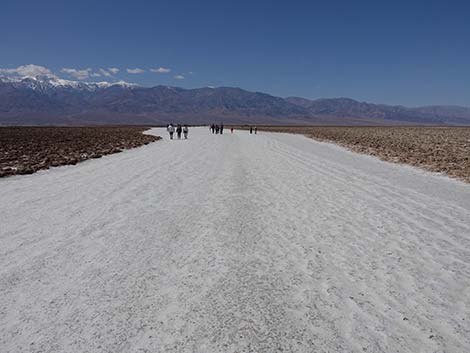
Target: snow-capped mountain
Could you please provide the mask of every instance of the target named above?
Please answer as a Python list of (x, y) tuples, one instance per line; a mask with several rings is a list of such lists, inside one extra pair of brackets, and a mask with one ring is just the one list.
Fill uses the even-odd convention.
[(258, 92), (251, 92), (238, 88), (228, 87), (187, 89), (166, 86), (144, 87), (124, 82), (87, 82), (63, 80), (53, 75), (29, 77), (0, 77), (0, 125), (87, 124), (164, 124), (168, 122), (199, 124), (222, 120), (227, 123), (360, 125), (388, 124), (451, 124), (470, 125), (470, 108), (460, 107), (432, 107), (412, 108), (364, 103), (345, 98), (310, 100), (293, 97), (285, 99)]
[(95, 91), (99, 89), (108, 88), (113, 86), (117, 86), (127, 88), (134, 88), (139, 86), (137, 84), (129, 83), (124, 81), (112, 82), (87, 82), (67, 80), (52, 76), (32, 76), (16, 77), (0, 76), (0, 83), (7, 83), (17, 88), (26, 88), (34, 90), (44, 91), (45, 92), (51, 89), (72, 89), (90, 91)]

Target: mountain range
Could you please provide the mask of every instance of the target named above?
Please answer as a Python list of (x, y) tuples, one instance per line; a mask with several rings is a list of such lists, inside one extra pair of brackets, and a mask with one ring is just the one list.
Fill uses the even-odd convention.
[(470, 125), (470, 108), (455, 106), (431, 106), (412, 108), (362, 102), (347, 98), (339, 98), (311, 100), (298, 97), (282, 98), (259, 92), (252, 92), (237, 88), (228, 87), (187, 89), (166, 86), (144, 87), (124, 82), (110, 83), (89, 83), (64, 80), (54, 77), (0, 77), (0, 125), (76, 125), (99, 124), (147, 124), (151, 125), (172, 123), (206, 124), (214, 121), (219, 122), (241, 124), (262, 124), (380, 125), (422, 125)]

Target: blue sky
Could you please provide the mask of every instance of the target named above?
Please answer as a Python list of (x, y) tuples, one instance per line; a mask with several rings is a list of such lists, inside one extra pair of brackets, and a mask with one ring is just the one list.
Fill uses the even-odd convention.
[[(21, 65), (32, 64), (43, 66), (63, 78), (78, 77), (86, 81), (123, 80), (150, 86), (162, 84), (189, 88), (205, 86), (234, 86), (281, 96), (300, 96), (308, 98), (347, 97), (371, 102), (408, 105), (453, 104), (470, 106), (470, 1), (417, 0), (373, 1), (255, 1), (177, 1), (106, 1), (2, 0), (0, 15), (0, 69), (13, 69)], [(113, 75), (106, 77), (100, 68)], [(150, 72), (161, 68), (165, 72)]]

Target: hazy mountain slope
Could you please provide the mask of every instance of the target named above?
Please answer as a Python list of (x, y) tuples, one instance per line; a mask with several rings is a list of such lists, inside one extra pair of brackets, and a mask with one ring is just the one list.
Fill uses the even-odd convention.
[(431, 115), (437, 117), (455, 120), (456, 121), (462, 121), (462, 123), (468, 123), (470, 115), (470, 107), (450, 106), (428, 106), (424, 107), (415, 108), (414, 110), (424, 114)]
[(311, 100), (296, 97), (289, 97), (285, 100), (307, 109), (310, 115), (354, 118), (375, 119), (389, 121), (425, 124), (470, 124), (470, 108), (451, 106), (437, 106), (427, 107), (409, 108), (401, 106), (394, 106), (361, 102), (348, 98), (338, 98)]

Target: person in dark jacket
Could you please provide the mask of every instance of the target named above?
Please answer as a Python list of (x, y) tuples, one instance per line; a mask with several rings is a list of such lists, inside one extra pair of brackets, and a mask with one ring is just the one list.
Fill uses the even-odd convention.
[(222, 123), (220, 126), (220, 134), (223, 134), (224, 125)]
[(254, 133), (253, 132), (253, 128), (254, 127), (250, 126), (250, 134)]
[(182, 127), (179, 123), (176, 130), (176, 131), (178, 139), (181, 139), (182, 129)]
[(219, 125), (215, 125), (215, 133), (218, 134), (219, 134), (219, 128), (220, 130)]

